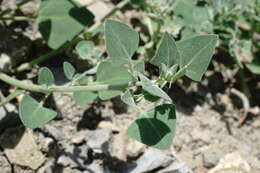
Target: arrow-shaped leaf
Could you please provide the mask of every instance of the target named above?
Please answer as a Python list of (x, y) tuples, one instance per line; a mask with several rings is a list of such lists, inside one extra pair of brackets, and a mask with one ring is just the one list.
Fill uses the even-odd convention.
[(152, 64), (158, 66), (156, 67), (160, 67), (162, 63), (163, 65), (164, 63), (167, 67), (171, 67), (172, 66), (176, 63), (180, 56), (174, 39), (169, 33), (165, 32), (162, 39), (161, 40), (159, 44), (159, 46), (157, 50), (155, 55), (151, 61)]
[(216, 35), (202, 35), (198, 36), (195, 36), (185, 40), (178, 42), (177, 45), (180, 54), (180, 58), (178, 63), (180, 66), (180, 68), (186, 68), (186, 76), (187, 76), (193, 80), (198, 81), (200, 81), (207, 68), (212, 57), (215, 49), (218, 38), (218, 36)]
[(160, 149), (169, 149), (172, 143), (176, 130), (176, 121), (175, 106), (172, 104), (164, 104), (158, 106), (143, 113), (130, 125), (127, 131), (128, 136), (136, 140), (149, 146), (151, 146)]
[(45, 124), (49, 121), (53, 119), (57, 116), (57, 112), (54, 111), (50, 109), (43, 107), (42, 107), (41, 103), (37, 102), (35, 99), (28, 95), (25, 95), (19, 105), (19, 115), (22, 122), (26, 127), (32, 128), (36, 128), (41, 126)]

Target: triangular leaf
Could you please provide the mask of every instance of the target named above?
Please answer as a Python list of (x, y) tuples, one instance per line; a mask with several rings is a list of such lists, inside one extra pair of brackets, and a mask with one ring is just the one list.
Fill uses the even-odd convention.
[(111, 59), (112, 57), (113, 62), (120, 61), (124, 61), (121, 59), (125, 59), (127, 61), (125, 62), (130, 61), (134, 53), (137, 49), (139, 44), (139, 36), (137, 32), (132, 29), (127, 25), (121, 22), (115, 20), (108, 19), (105, 23), (105, 32), (106, 44), (108, 55)]
[(77, 91), (79, 92), (74, 92), (73, 95), (74, 101), (75, 99), (76, 104), (89, 104), (93, 102), (97, 97), (98, 96), (97, 93), (95, 93), (87, 91)]
[(94, 17), (91, 12), (84, 7), (80, 7), (71, 0), (43, 0), (40, 6), (37, 20), (39, 24), (39, 29), (44, 39), (51, 48), (55, 49), (59, 47), (67, 41), (71, 39), (82, 30), (84, 29), (86, 25), (90, 24), (93, 20)]
[(198, 81), (200, 81), (207, 68), (212, 57), (215, 49), (218, 38), (218, 36), (216, 35), (202, 35), (198, 36), (195, 36), (185, 40), (176, 43), (180, 54), (180, 58), (178, 63), (180, 66), (180, 68), (186, 68), (186, 76), (187, 76), (193, 80)]
[(171, 98), (160, 88), (154, 83), (143, 75), (141, 74), (139, 74), (140, 80), (141, 80), (141, 84), (144, 90), (148, 92), (152, 95), (160, 97), (170, 102), (172, 102)]
[(246, 66), (252, 73), (256, 74), (260, 74), (260, 60), (256, 60), (251, 63), (247, 63)]
[(67, 79), (72, 80), (73, 76), (74, 76), (76, 71), (72, 64), (71, 64), (68, 62), (64, 62), (63, 65), (63, 70), (65, 75)]
[(54, 78), (53, 74), (47, 67), (43, 67), (39, 72), (38, 77), (38, 84), (43, 85), (52, 85), (54, 82)]
[(176, 63), (180, 56), (178, 51), (177, 48), (174, 38), (169, 33), (165, 32), (162, 39), (161, 40), (158, 48), (155, 55), (151, 61), (152, 64), (158, 66), (156, 67), (160, 67), (162, 65), (160, 64), (164, 64), (168, 67), (170, 67)]
[(57, 116), (57, 114), (56, 112), (52, 110), (41, 106), (41, 104), (39, 103), (29, 95), (25, 95), (19, 105), (19, 115), (22, 122), (26, 127), (32, 128), (36, 128), (41, 126), (45, 124), (49, 121), (53, 119)]
[(128, 136), (146, 145), (160, 149), (168, 149), (171, 147), (173, 139), (175, 135), (176, 129), (176, 121), (175, 106), (172, 104), (164, 104), (158, 106), (143, 113), (130, 125), (127, 131)]
[(125, 67), (114, 66), (109, 62), (106, 61), (101, 63), (100, 64), (97, 71), (97, 82), (100, 84), (127, 84), (124, 86), (121, 87), (123, 88), (118, 88), (118, 90), (100, 91), (99, 92), (99, 97), (104, 100), (106, 100), (116, 96), (120, 94), (122, 89), (123, 91), (124, 89), (131, 80), (132, 82), (132, 77), (131, 75)]
[(121, 100), (126, 104), (132, 106), (134, 106), (135, 108), (136, 104), (132, 95), (129, 89), (127, 90), (126, 90), (124, 94), (121, 96)]

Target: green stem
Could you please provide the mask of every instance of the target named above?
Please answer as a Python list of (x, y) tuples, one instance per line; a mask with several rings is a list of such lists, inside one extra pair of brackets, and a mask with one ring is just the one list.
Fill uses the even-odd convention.
[(186, 71), (186, 67), (184, 67), (180, 69), (173, 77), (174, 78), (168, 79), (166, 80), (169, 81), (173, 83), (174, 82), (178, 79), (185, 75)]
[[(68, 42), (63, 45), (58, 49), (52, 51), (46, 54), (39, 57), (32, 61), (31, 62), (22, 64), (15, 69), (14, 72), (19, 72), (30, 69), (34, 66), (62, 52), (67, 49), (67, 48), (76, 44), (80, 41), (84, 39), (83, 37), (78, 37), (80, 38), (76, 38), (70, 42)], [(97, 23), (95, 24), (91, 27), (89, 29), (86, 33), (82, 34), (85, 36), (87, 33), (95, 31), (98, 27), (100, 27), (105, 20), (105, 19), (110, 17), (111, 16), (116, 12), (121, 9), (125, 6), (131, 1), (129, 0), (124, 0), (118, 4), (106, 15)]]
[(112, 84), (102, 84), (82, 86), (53, 86), (49, 87), (32, 84), (29, 84), (18, 80), (9, 76), (4, 73), (0, 72), (0, 80), (1, 80), (13, 86), (27, 90), (32, 91), (44, 93), (46, 94), (54, 92), (67, 92), (86, 91), (92, 91), (111, 90), (118, 90), (122, 89), (122, 87), (132, 86), (134, 84), (130, 83)]
[(25, 70), (31, 69), (34, 66), (42, 62), (43, 62), (51, 57), (52, 57), (64, 51), (71, 46), (77, 43), (82, 40), (82, 38), (78, 38), (76, 39), (75, 39), (70, 42), (68, 42), (63, 45), (59, 48), (48, 53), (44, 55), (40, 56), (34, 60), (33, 61), (22, 64), (15, 69), (14, 72), (21, 72)]

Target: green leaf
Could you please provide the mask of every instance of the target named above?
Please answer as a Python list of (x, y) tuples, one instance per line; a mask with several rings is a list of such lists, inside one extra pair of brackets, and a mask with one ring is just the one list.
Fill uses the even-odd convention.
[(89, 104), (91, 103), (97, 98), (98, 94), (93, 92), (85, 91), (78, 91), (80, 92), (75, 92), (73, 93), (73, 97), (77, 105), (78, 104)]
[(151, 103), (158, 101), (160, 98), (161, 97), (155, 96), (144, 90), (142, 90), (142, 94), (143, 94), (145, 100)]
[(121, 87), (123, 88), (118, 88), (117, 90), (101, 91), (98, 92), (99, 96), (102, 100), (106, 100), (114, 97), (120, 94), (122, 90), (124, 90), (127, 85), (131, 80), (132, 82), (132, 77), (131, 75), (125, 67), (114, 66), (109, 62), (106, 61), (99, 64), (101, 65), (98, 66), (97, 75), (97, 82), (100, 84), (127, 84), (124, 86)]
[(85, 26), (92, 22), (94, 17), (93, 14), (84, 7), (80, 7), (71, 0), (43, 0), (40, 6), (37, 21), (39, 25), (39, 29), (44, 39), (51, 48), (56, 49), (58, 48), (66, 42), (70, 40), (86, 27)]
[(252, 73), (256, 74), (260, 74), (260, 60), (256, 60), (251, 63), (247, 63), (246, 66)]
[(74, 75), (75, 75), (76, 70), (75, 69), (72, 64), (68, 62), (64, 62), (63, 65), (63, 70), (65, 75), (67, 79), (72, 80)]
[(132, 95), (129, 89), (125, 91), (125, 92), (121, 97), (121, 99), (125, 104), (136, 107), (136, 104)]
[(212, 23), (210, 22), (210, 18), (208, 10), (208, 7), (205, 5), (197, 5), (197, 1), (191, 0), (177, 0), (174, 6), (174, 12), (177, 18), (176, 19), (177, 21), (186, 27), (191, 28), (191, 29), (196, 31), (197, 32), (201, 32), (202, 29), (211, 31), (212, 29)]
[(53, 74), (47, 67), (43, 67), (39, 72), (38, 77), (38, 84), (43, 85), (52, 85), (54, 82), (54, 78)]
[(19, 105), (19, 115), (22, 122), (26, 127), (31, 128), (36, 128), (41, 126), (45, 124), (56, 117), (57, 115), (58, 114), (54, 111), (53, 110), (42, 107), (41, 103), (39, 103), (29, 95), (25, 95)]
[(157, 106), (143, 113), (130, 125), (127, 131), (128, 136), (144, 144), (155, 148), (162, 149), (168, 149), (171, 147), (176, 130), (176, 121), (175, 106), (172, 104), (165, 104)]
[(100, 57), (102, 53), (103, 52), (94, 48), (94, 43), (91, 41), (84, 41), (86, 40), (79, 42), (76, 47), (76, 50), (79, 55), (80, 58), (84, 60), (92, 60), (93, 58), (96, 59)]
[(218, 38), (218, 36), (216, 35), (202, 35), (198, 36), (192, 37), (191, 38), (178, 42), (177, 43), (177, 47), (179, 51), (180, 55), (180, 59), (178, 63), (180, 66), (180, 68), (186, 68), (186, 76), (187, 76), (193, 80), (198, 81), (200, 81), (207, 68), (212, 57), (215, 49)]
[(160, 64), (164, 64), (168, 67), (170, 67), (172, 66), (176, 63), (180, 56), (174, 39), (169, 33), (165, 32), (162, 39), (161, 40), (158, 48), (154, 57), (152, 58), (151, 63), (156, 66), (159, 67), (162, 65)]
[(139, 36), (137, 32), (132, 29), (127, 25), (121, 22), (109, 19), (105, 21), (105, 32), (106, 44), (108, 55), (112, 60), (113, 62), (117, 63), (117, 61), (120, 61), (121, 63), (130, 61), (134, 53), (137, 49), (139, 44)]
[(166, 100), (170, 102), (172, 102), (171, 98), (160, 88), (154, 83), (144, 76), (145, 75), (139, 74), (140, 80), (141, 80), (141, 84), (144, 90), (148, 92), (152, 95), (157, 96)]
[(5, 98), (2, 100), (1, 99), (0, 106), (0, 107), (11, 101), (18, 96), (26, 92), (24, 91), (26, 90), (22, 90), (18, 89), (16, 90), (9, 95)]
[(145, 65), (143, 60), (135, 60), (137, 61), (132, 61), (134, 65), (133, 68), (135, 71), (143, 74), (145, 73)]

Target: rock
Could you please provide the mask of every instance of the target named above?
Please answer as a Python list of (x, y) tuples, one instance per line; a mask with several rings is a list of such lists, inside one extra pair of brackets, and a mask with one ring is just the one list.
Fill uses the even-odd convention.
[(161, 152), (151, 150), (147, 150), (137, 161), (131, 164), (127, 165), (127, 167), (126, 168), (122, 170), (122, 172), (129, 173), (129, 172), (134, 173), (141, 173), (148, 172), (161, 167), (165, 167), (169, 166), (172, 163), (174, 159), (171, 157)]
[(53, 126), (46, 124), (44, 127), (45, 130), (52, 136), (57, 140), (60, 141), (64, 139), (64, 135), (61, 130)]
[(95, 153), (101, 154), (102, 153), (108, 153), (109, 151), (109, 144), (112, 138), (112, 131), (107, 129), (96, 129), (96, 130), (91, 132), (89, 136), (88, 135), (87, 140), (86, 138), (87, 144), (94, 152)]
[(109, 121), (101, 121), (98, 125), (99, 128), (104, 128), (112, 130), (114, 132), (118, 132), (121, 130), (111, 122)]
[(251, 169), (248, 163), (243, 159), (239, 153), (231, 153), (226, 155), (219, 161), (219, 162), (217, 166), (210, 170), (208, 173), (251, 173)]
[(61, 165), (65, 167), (69, 167), (68, 166), (72, 167), (76, 167), (77, 164), (68, 156), (66, 155), (61, 155), (57, 160), (57, 164)]
[(41, 139), (40, 142), (40, 147), (41, 151), (46, 152), (46, 153), (50, 152), (50, 150), (54, 144), (54, 140), (52, 138), (48, 137)]
[(35, 171), (21, 167), (17, 165), (14, 165), (13, 169), (13, 173), (35, 173)]
[(78, 132), (72, 136), (71, 142), (74, 144), (79, 144), (83, 143), (86, 137), (88, 132), (86, 131), (82, 131)]
[(135, 140), (129, 138), (127, 144), (127, 155), (131, 157), (136, 157), (140, 155), (144, 150), (145, 149), (145, 145)]
[(1, 61), (0, 66), (0, 71), (6, 72), (10, 71), (11, 65), (12, 67), (11, 57), (4, 53), (0, 54), (0, 63)]
[(217, 165), (217, 164), (219, 160), (218, 154), (216, 152), (208, 150), (209, 151), (205, 151), (202, 155), (203, 161), (203, 166), (207, 168), (211, 168)]
[(82, 171), (76, 169), (68, 168), (70, 167), (64, 169), (63, 168), (62, 173), (82, 173)]
[(54, 159), (50, 159), (36, 172), (39, 173), (53, 173), (54, 168), (55, 164), (55, 160)]
[(254, 123), (253, 121), (252, 126), (256, 128), (260, 128), (260, 120), (254, 120)]
[(103, 162), (99, 160), (95, 160), (95, 161), (91, 163), (91, 164), (87, 166), (86, 171), (83, 172), (85, 173), (94, 173), (92, 172), (99, 173), (105, 173), (102, 163)]
[(88, 150), (86, 145), (79, 146), (75, 146), (70, 144), (66, 145), (64, 145), (62, 146), (66, 149), (65, 150), (62, 154), (57, 160), (57, 163), (65, 167), (78, 168), (84, 169), (86, 167), (85, 162), (87, 161), (88, 157)]
[(111, 156), (114, 157), (115, 157), (122, 161), (126, 161), (127, 160), (126, 149), (127, 137), (124, 133), (120, 133), (116, 135), (114, 135), (113, 140), (111, 144)]
[(191, 173), (191, 171), (184, 162), (180, 162), (176, 160), (176, 162), (175, 160), (172, 164), (165, 168), (157, 172), (160, 173)]
[(110, 10), (109, 6), (105, 3), (101, 1), (94, 1), (96, 2), (88, 6), (88, 10), (90, 10), (95, 16), (95, 18), (96, 22), (101, 20), (105, 15), (107, 15)]
[(5, 173), (12, 173), (12, 169), (10, 164), (8, 162), (6, 158), (1, 154), (0, 155), (0, 167), (2, 172)]
[(0, 138), (0, 144), (9, 160), (12, 164), (16, 164), (22, 166), (28, 167), (34, 170), (38, 168), (44, 163), (45, 159), (44, 155), (41, 153), (37, 147), (33, 134), (31, 130), (24, 130), (24, 128), (11, 128), (6, 130)]
[(32, 1), (31, 1), (27, 3), (20, 8), (22, 12), (23, 12), (25, 16), (36, 16), (37, 14), (38, 9), (40, 5), (40, 1), (38, 0), (34, 0)]

